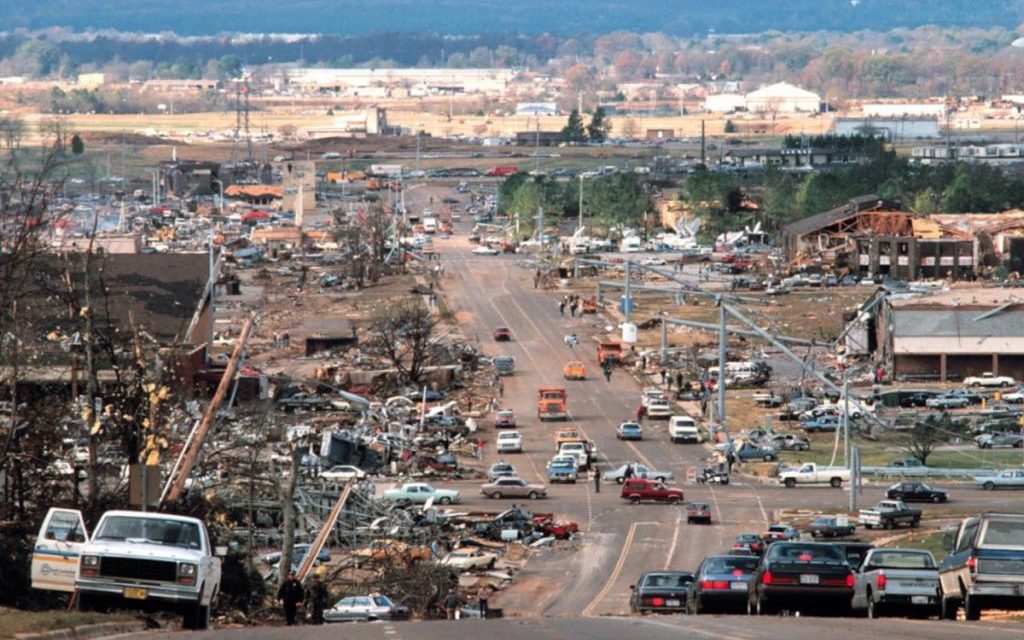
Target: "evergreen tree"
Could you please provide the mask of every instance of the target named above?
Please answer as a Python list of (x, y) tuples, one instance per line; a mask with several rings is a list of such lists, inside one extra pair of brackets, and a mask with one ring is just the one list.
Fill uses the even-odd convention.
[(562, 137), (564, 142), (573, 143), (580, 143), (586, 141), (586, 132), (581, 115), (577, 109), (573, 109), (569, 116), (567, 124), (562, 128)]
[(82, 155), (84, 152), (84, 142), (78, 134), (75, 134), (71, 140), (71, 150), (74, 155)]
[(587, 127), (587, 136), (591, 142), (600, 143), (606, 140), (611, 129), (611, 123), (607, 118), (604, 108), (599, 106), (594, 112), (589, 125)]

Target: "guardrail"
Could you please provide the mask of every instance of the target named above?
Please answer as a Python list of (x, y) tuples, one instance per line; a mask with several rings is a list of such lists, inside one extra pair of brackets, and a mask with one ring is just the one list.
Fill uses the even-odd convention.
[(1002, 469), (980, 468), (973, 469), (965, 468), (912, 467), (861, 467), (861, 473), (865, 475), (919, 478), (924, 477), (939, 477), (943, 478), (984, 476), (994, 474)]

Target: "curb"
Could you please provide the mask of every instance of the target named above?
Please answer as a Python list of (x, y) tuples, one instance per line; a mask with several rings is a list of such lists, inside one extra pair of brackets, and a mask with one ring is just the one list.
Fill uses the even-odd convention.
[(146, 630), (146, 624), (141, 621), (133, 621), (129, 622), (114, 622), (89, 625), (82, 625), (70, 628), (32, 634), (15, 634), (16, 640), (92, 640), (117, 635), (140, 632)]

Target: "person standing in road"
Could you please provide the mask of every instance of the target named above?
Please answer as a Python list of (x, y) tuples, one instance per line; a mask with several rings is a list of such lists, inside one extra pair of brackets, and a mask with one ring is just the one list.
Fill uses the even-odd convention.
[(322, 581), (319, 574), (313, 573), (310, 580), (310, 584), (306, 594), (306, 607), (311, 616), (311, 620), (312, 624), (324, 624), (323, 613), (328, 603), (329, 595), (326, 586)]
[(681, 371), (677, 371), (676, 376), (675, 374), (676, 384), (677, 390), (682, 390), (683, 380), (683, 375)]
[(660, 374), (661, 384), (665, 386), (667, 378), (667, 373), (665, 369), (661, 369)]
[(442, 606), (448, 620), (454, 620), (459, 604), (459, 599), (455, 589), (449, 589), (448, 591), (442, 600)]
[(297, 578), (294, 571), (290, 571), (287, 575), (287, 579), (280, 586), (277, 597), (282, 604), (284, 610), (287, 626), (294, 626), (296, 623), (296, 616), (298, 605), (303, 602), (305, 596), (303, 587)]
[(598, 466), (595, 464), (593, 467), (593, 473), (595, 488), (595, 493), (600, 493), (601, 487), (601, 472)]
[(641, 405), (636, 408), (636, 419), (638, 424), (643, 424), (643, 419), (646, 411), (645, 406)]
[(566, 304), (566, 302), (564, 298), (563, 299), (559, 301), (558, 308), (560, 316), (564, 316), (564, 312)]
[(606, 382), (610, 383), (611, 378), (612, 374), (612, 367), (610, 364), (606, 364), (603, 369), (604, 374)]
[(491, 590), (489, 585), (486, 582), (480, 589), (477, 594), (480, 617), (485, 620), (488, 616), (488, 602)]
[(504, 392), (504, 387), (503, 383), (500, 379), (497, 384), (498, 384), (498, 388), (499, 396), (503, 398)]

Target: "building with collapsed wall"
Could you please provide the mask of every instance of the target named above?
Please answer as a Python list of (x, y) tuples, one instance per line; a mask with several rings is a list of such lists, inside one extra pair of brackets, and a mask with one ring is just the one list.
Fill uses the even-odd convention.
[(788, 262), (796, 266), (821, 265), (861, 277), (890, 277), (903, 280), (938, 279), (960, 280), (973, 279), (986, 269), (1005, 263), (1010, 270), (1020, 272), (1024, 267), (1024, 211), (1015, 210), (996, 214), (938, 214), (920, 215), (905, 211), (896, 203), (871, 194), (853, 199), (834, 209), (802, 219), (782, 228), (782, 238)]

